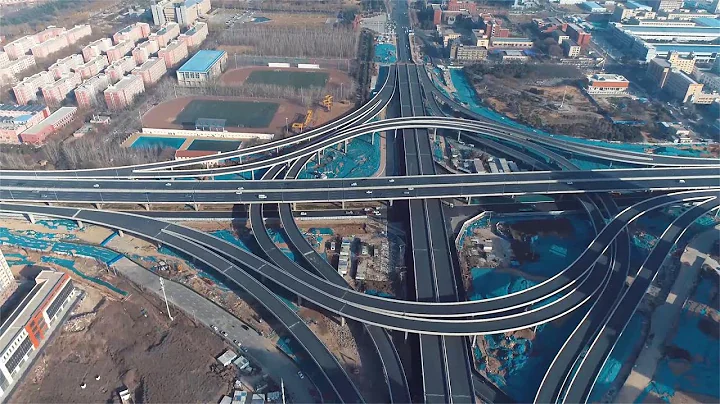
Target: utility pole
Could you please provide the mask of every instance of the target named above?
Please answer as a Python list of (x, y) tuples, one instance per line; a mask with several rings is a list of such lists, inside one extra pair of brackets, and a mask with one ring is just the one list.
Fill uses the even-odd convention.
[(166, 305), (167, 312), (169, 317), (170, 321), (174, 321), (174, 320), (170, 312), (169, 305), (164, 284), (164, 281), (162, 277), (159, 277), (160, 285)]
[(563, 108), (566, 95), (567, 87), (564, 87), (564, 90), (562, 99), (560, 107), (560, 110), (562, 110), (562, 108)]

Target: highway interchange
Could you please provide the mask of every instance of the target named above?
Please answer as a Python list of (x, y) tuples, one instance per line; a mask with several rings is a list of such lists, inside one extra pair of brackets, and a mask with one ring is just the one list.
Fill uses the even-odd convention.
[[(277, 286), (361, 327), (371, 338), (380, 359), (390, 402), (473, 402), (476, 394), (486, 401), (510, 401), (504, 393), (472, 371), (468, 336), (497, 333), (533, 327), (583, 309), (588, 311), (552, 362), (535, 397), (537, 402), (577, 402), (585, 400), (602, 365), (673, 245), (697, 218), (718, 207), (720, 168), (716, 160), (641, 154), (575, 144), (484, 119), (437, 90), (422, 65), (412, 64), (405, 11), (399, 6), (392, 13), (397, 24), (399, 64), (388, 67), (387, 81), (368, 103), (333, 122), (305, 133), (251, 148), (183, 162), (161, 162), (139, 166), (71, 171), (0, 171), (0, 211), (65, 218), (122, 230), (174, 248), (202, 262), (248, 293), (271, 313), (308, 353), (318, 368), (313, 381), (336, 402), (363, 402), (363, 396), (331, 352), (267, 285)], [(590, 217), (596, 236), (582, 254), (570, 265), (551, 278), (523, 291), (491, 299), (468, 301), (460, 285), (454, 240), (443, 213), (442, 199), (555, 193), (575, 197)], [(390, 214), (403, 214), (408, 225), (414, 299), (406, 301), (377, 297), (354, 291), (307, 242), (294, 221), (293, 202), (395, 201)], [(376, 130), (395, 134), (403, 161), (392, 177), (308, 180), (294, 179), (306, 162), (324, 149)], [(190, 204), (249, 204), (249, 221), (265, 256), (256, 255), (205, 233), (148, 215), (101, 209), (112, 204)], [(429, 140), (435, 130), (461, 131), (476, 142), (525, 158), (541, 171), (495, 174), (436, 174)], [(649, 211), (683, 203), (694, 205), (672, 223), (640, 268), (629, 268), (627, 225)], [(293, 247), (303, 255), (297, 263), (287, 258), (267, 235), (264, 222), (267, 211), (275, 208)], [(580, 171), (565, 157), (569, 154), (632, 165), (636, 168)], [(392, 330), (418, 337), (419, 359), (404, 364), (395, 346), (399, 340)], [(609, 192), (647, 193), (648, 197), (619, 210)], [(232, 173), (255, 172), (267, 169), (260, 180), (197, 180)], [(421, 373), (421, 392), (408, 379), (408, 364)], [(233, 159), (232, 165), (210, 168), (196, 168), (200, 162)], [(369, 122), (385, 109), (399, 117)], [(95, 204), (98, 209), (55, 205)], [(625, 286), (626, 275), (637, 275), (631, 286)], [(450, 110), (464, 118), (443, 117)]]

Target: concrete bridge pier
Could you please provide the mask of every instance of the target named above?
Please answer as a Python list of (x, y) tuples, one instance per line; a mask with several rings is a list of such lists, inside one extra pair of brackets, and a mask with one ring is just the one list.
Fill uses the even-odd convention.
[(124, 237), (124, 232), (122, 230), (118, 229), (117, 228), (116, 232), (119, 237)]
[(342, 200), (341, 203), (341, 208), (344, 209), (346, 208), (346, 204), (345, 200)]
[(78, 220), (76, 220), (76, 221), (78, 228), (83, 229), (84, 227), (84, 223), (82, 221)]
[(430, 133), (432, 136), (433, 141), (437, 141), (437, 128), (430, 128)]
[(303, 302), (302, 298), (299, 294), (297, 297), (298, 301), (298, 306), (302, 306)]
[(201, 207), (200, 204), (196, 203), (192, 203), (194, 204), (191, 204), (192, 208), (196, 211), (199, 211)]
[(151, 209), (150, 210), (150, 205), (149, 203), (145, 203), (141, 205), (143, 206), (143, 207), (146, 211), (150, 211)]
[(102, 209), (102, 203), (95, 203), (93, 205), (96, 207), (94, 208), (99, 210)]
[(470, 205), (471, 203), (471, 196), (468, 196), (467, 199), (467, 204)]
[(345, 317), (340, 317), (340, 321), (342, 322), (340, 324), (343, 328), (346, 324), (346, 320)]
[(35, 218), (33, 214), (27, 213), (29, 214), (25, 214), (25, 215), (30, 223), (33, 224), (37, 223), (36, 222)]
[(53, 202), (48, 201), (44, 203), (46, 203), (46, 206), (50, 206), (51, 208), (53, 206)]
[(391, 200), (393, 199), (389, 200), (389, 206), (392, 207), (393, 205), (393, 200)]
[(344, 152), (346, 153), (348, 152), (349, 140), (346, 139), (344, 142)]

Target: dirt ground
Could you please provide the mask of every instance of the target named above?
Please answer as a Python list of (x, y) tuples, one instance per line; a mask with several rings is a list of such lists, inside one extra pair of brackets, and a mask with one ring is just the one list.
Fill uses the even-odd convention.
[[(82, 303), (77, 306), (64, 326), (48, 344), (12, 397), (12, 402), (42, 403), (73, 402), (84, 403), (97, 402), (120, 403), (117, 391), (124, 385), (130, 390), (137, 402), (215, 402), (230, 390), (234, 377), (233, 370), (220, 367), (214, 358), (226, 348), (221, 339), (205, 327), (197, 326), (179, 311), (171, 323), (165, 314), (161, 301), (136, 289), (128, 282), (118, 281), (120, 287), (131, 292), (128, 298), (121, 300), (110, 299), (93, 291), (89, 292)], [(85, 390), (79, 386), (86, 382)]]
[(291, 68), (263, 67), (242, 67), (244, 68), (231, 69), (227, 71), (221, 76), (220, 80), (225, 84), (234, 86), (243, 84), (250, 74), (254, 71), (270, 71), (283, 70), (301, 72), (323, 72), (328, 74), (327, 88), (334, 87), (340, 87), (342, 82), (347, 90), (348, 88), (349, 90), (352, 80), (346, 73), (333, 69), (307, 69)]
[(245, 128), (227, 127), (226, 130), (230, 132), (255, 132), (259, 133), (274, 132), (285, 127), (285, 119), (286, 117), (292, 121), (299, 115), (304, 116), (306, 109), (300, 105), (285, 100), (218, 96), (215, 97), (208, 96), (184, 97), (164, 102), (154, 107), (143, 115), (142, 122), (144, 127), (157, 128), (182, 129), (182, 125), (174, 124), (173, 122), (180, 112), (193, 100), (217, 100), (258, 102), (256, 101), (279, 103), (278, 109), (272, 120), (267, 128)]

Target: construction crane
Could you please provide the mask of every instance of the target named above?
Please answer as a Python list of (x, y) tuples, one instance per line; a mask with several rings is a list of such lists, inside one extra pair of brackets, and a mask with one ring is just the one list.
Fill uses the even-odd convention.
[(325, 107), (325, 108), (328, 113), (331, 109), (333, 104), (333, 96), (331, 95), (326, 95), (320, 103), (321, 106)]
[(296, 129), (297, 130), (302, 131), (306, 128), (309, 127), (312, 120), (313, 112), (312, 110), (307, 110), (307, 113), (303, 122), (297, 122), (292, 124), (292, 129)]

